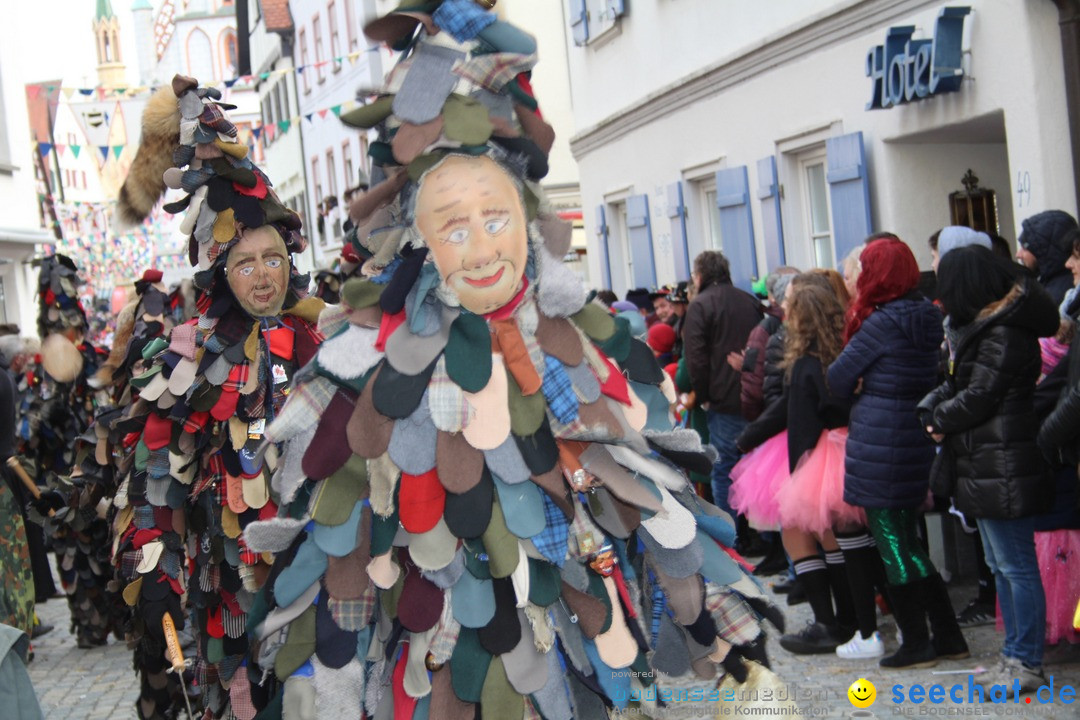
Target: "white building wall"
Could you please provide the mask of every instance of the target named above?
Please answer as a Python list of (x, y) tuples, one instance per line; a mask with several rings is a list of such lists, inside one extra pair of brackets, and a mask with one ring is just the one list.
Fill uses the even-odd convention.
[[(339, 253), (341, 246), (341, 224), (346, 218), (342, 197), (345, 190), (357, 184), (358, 170), (362, 167), (370, 176), (370, 162), (366, 155), (366, 141), (358, 131), (342, 124), (332, 112), (319, 112), (355, 99), (359, 88), (378, 88), (383, 80), (382, 54), (378, 50), (370, 51), (371, 43), (363, 36), (361, 28), (365, 19), (374, 15), (374, 0), (336, 0), (332, 7), (338, 34), (338, 56), (347, 57), (336, 67), (331, 43), (330, 2), (326, 0), (296, 0), (290, 3), (296, 30), (294, 60), (297, 65), (313, 65), (321, 59), (328, 62), (319, 70), (312, 67), (296, 77), (303, 141), (304, 161), (308, 179), (308, 212), (304, 214), (308, 240), (313, 243), (314, 261), (318, 266), (328, 266)], [(319, 199), (334, 194), (338, 199), (338, 207), (324, 217), (322, 235), (317, 228)], [(349, 49), (346, 3), (351, 3), (355, 29), (355, 45)], [(317, 51), (314, 27), (317, 21), (321, 32), (321, 49)], [(306, 61), (301, 55), (300, 31), (306, 38)], [(360, 53), (354, 63), (347, 58), (351, 51)]]
[[(894, 231), (909, 242), (925, 267), (929, 262), (925, 238), (949, 221), (947, 198), (969, 166), (997, 195), (1002, 234), (1014, 242), (1022, 219), (1050, 207), (1076, 213), (1057, 13), (1052, 2), (1007, 3), (973, 0), (965, 26), (966, 69), (969, 77), (960, 91), (885, 110), (866, 111), (872, 85), (864, 73), (867, 51), (884, 41), (889, 26), (915, 24), (917, 37), (930, 38), (943, 2), (780, 2), (757, 5), (730, 23), (732, 2), (629, 3), (630, 13), (619, 22), (619, 34), (585, 47), (568, 47), (578, 133), (572, 142), (581, 174), (583, 203), (591, 239), (597, 225), (596, 206), (607, 203), (609, 210), (629, 194), (649, 194), (658, 282), (672, 282), (674, 274), (664, 188), (676, 180), (687, 181), (691, 259), (704, 245), (706, 209), (693, 196), (693, 181), (724, 167), (747, 166), (759, 266), (764, 264), (761, 207), (755, 195), (758, 159), (777, 156), (788, 260), (807, 267), (812, 261), (805, 232), (797, 159), (800, 148), (823, 145), (824, 138), (862, 130), (869, 169), (874, 228)], [(625, 291), (625, 248), (614, 247), (611, 258), (615, 290)], [(1012, 184), (1025, 172), (1030, 179), (1030, 195), (1018, 196)], [(601, 258), (590, 252), (590, 275), (599, 278)], [(620, 241), (618, 218), (609, 218), (613, 245)]]
[(18, 323), (24, 336), (36, 336), (36, 272), (29, 262), (35, 254), (38, 243), (48, 242), (52, 237), (50, 232), (40, 229), (29, 124), (27, 116), (23, 70), (28, 67), (20, 55), (20, 49), (13, 36), (21, 30), (10, 23), (0, 24), (0, 281), (3, 289), (4, 311), (0, 316), (0, 321)]

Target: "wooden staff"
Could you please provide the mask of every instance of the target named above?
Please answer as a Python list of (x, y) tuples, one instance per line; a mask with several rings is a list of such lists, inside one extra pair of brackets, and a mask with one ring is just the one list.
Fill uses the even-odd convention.
[[(10, 456), (7, 460), (7, 465), (24, 484), (35, 500), (40, 499), (41, 495), (40, 491), (36, 484), (30, 477), (16, 456)], [(51, 517), (55, 515), (55, 511), (50, 509), (47, 516)]]

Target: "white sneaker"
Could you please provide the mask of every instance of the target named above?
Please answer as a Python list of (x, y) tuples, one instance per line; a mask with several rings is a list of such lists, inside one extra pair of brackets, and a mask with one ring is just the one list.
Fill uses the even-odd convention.
[(863, 639), (860, 633), (857, 629), (852, 639), (836, 648), (836, 655), (843, 659), (864, 659), (882, 657), (885, 652), (884, 646), (879, 634), (876, 630), (869, 638)]

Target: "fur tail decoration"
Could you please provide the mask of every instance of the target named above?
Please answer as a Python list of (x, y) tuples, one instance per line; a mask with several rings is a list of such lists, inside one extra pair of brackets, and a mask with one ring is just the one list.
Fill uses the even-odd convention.
[(142, 135), (139, 147), (126, 179), (120, 190), (117, 211), (119, 221), (127, 226), (139, 224), (147, 217), (166, 189), (162, 173), (174, 166), (173, 153), (179, 142), (180, 117), (177, 97), (171, 85), (165, 85), (155, 92), (148, 102), (142, 116)]
[(123, 364), (127, 356), (128, 344), (133, 332), (135, 324), (135, 313), (138, 305), (137, 301), (126, 305), (117, 316), (113, 345), (108, 357), (95, 374), (87, 381), (92, 388), (99, 389), (113, 384), (115, 373)]

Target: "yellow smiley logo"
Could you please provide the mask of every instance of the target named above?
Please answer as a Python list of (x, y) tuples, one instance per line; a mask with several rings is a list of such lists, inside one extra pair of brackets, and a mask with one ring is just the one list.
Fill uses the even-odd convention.
[(861, 708), (871, 707), (876, 699), (876, 689), (874, 685), (864, 678), (859, 678), (848, 688), (848, 696), (849, 700), (854, 707)]

